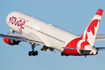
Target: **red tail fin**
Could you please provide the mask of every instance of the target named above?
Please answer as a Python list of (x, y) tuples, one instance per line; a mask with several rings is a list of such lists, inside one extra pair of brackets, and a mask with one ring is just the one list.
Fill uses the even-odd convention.
[(92, 45), (93, 47), (95, 39), (98, 29), (101, 18), (103, 11), (102, 9), (98, 9), (98, 10), (95, 15), (91, 21), (89, 25), (84, 32), (81, 37), (84, 41), (88, 41), (90, 45)]

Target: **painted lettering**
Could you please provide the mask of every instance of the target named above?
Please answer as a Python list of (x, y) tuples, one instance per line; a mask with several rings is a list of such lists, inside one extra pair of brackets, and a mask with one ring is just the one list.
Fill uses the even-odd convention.
[(25, 24), (25, 21), (21, 19), (17, 19), (16, 17), (12, 16), (11, 18), (10, 16), (9, 23), (13, 24), (18, 27), (21, 27), (18, 29), (20, 33), (22, 33), (22, 29), (26, 28), (22, 26)]

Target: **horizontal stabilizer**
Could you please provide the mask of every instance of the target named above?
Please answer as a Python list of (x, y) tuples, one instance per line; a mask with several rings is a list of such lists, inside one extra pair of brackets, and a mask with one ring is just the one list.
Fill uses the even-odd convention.
[(100, 34), (96, 36), (95, 41), (99, 41), (98, 42), (105, 40), (105, 34)]
[(81, 50), (79, 49), (83, 50), (85, 49), (77, 47), (76, 48), (74, 47), (62, 47), (65, 49), (76, 49)]
[(84, 55), (89, 55), (91, 51), (92, 50), (85, 50), (81, 48), (77, 48), (71, 47), (62, 47), (65, 49), (78, 49), (81, 54)]
[(105, 50), (105, 47), (96, 47), (96, 48), (98, 51)]

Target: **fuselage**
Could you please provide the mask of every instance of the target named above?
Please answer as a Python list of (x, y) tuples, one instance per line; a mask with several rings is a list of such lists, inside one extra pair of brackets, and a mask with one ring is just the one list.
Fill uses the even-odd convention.
[[(48, 48), (49, 50), (54, 52), (54, 49), (58, 50), (59, 51), (60, 51), (62, 56), (65, 55), (65, 56), (70, 55), (79, 55), (77, 56), (84, 55), (84, 56), (91, 55), (96, 55), (98, 53), (98, 49), (100, 49), (100, 48), (96, 48), (92, 46), (94, 46), (94, 41), (95, 43), (96, 36), (100, 22), (102, 15), (103, 11), (102, 9), (98, 9), (98, 10), (93, 18), (86, 29), (85, 30), (81, 36), (78, 36), (64, 30), (52, 25), (35, 18), (23, 13), (19, 12), (13, 12), (9, 13), (6, 19), (6, 22), (8, 26), (12, 31), (13, 33), (16, 32), (20, 34), (0, 34), (0, 37), (3, 37), (4, 42), (10, 45), (18, 45), (19, 43), (19, 42), (23, 41), (28, 42), (30, 43), (32, 47), (32, 51), (29, 52), (29, 56), (34, 55), (32, 56), (38, 55), (38, 51), (34, 51), (35, 45), (35, 44), (39, 44), (43, 45), (42, 51), (47, 51)], [(102, 49), (103, 49), (102, 47), (101, 50)]]
[(72, 40), (78, 37), (78, 36), (75, 35), (71, 33), (57, 27), (52, 25), (53, 24), (49, 24), (40, 20), (25, 14), (20, 12), (12, 12), (9, 14), (8, 15), (6, 19), (6, 22), (9, 28), (15, 31), (16, 32), (20, 33), (21, 34), (29, 34), (29, 35), (33, 34), (39, 38), (46, 44), (43, 45), (45, 45), (52, 48), (56, 49), (62, 52), (63, 52), (64, 48), (62, 47), (64, 47)]

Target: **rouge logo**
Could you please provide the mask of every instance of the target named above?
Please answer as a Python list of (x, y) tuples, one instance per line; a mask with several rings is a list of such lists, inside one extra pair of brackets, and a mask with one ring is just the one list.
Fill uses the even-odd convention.
[(12, 16), (11, 18), (10, 16), (9, 23), (13, 24), (18, 27), (21, 27), (17, 29), (20, 31), (18, 32), (22, 33), (22, 29), (24, 29), (23, 25), (25, 24), (25, 21), (24, 21), (20, 19), (15, 18), (17, 17)]

